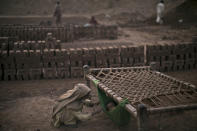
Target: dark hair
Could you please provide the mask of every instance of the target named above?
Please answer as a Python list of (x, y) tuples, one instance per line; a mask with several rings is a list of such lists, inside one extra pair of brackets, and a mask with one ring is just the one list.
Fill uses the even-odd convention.
[(164, 0), (160, 0), (160, 3), (164, 3)]
[(55, 3), (60, 4), (60, 2), (58, 1)]

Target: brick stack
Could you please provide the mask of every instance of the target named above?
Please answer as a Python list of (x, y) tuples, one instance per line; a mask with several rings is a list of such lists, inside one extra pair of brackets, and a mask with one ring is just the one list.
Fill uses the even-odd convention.
[(102, 68), (106, 67), (104, 68), (108, 67), (108, 65), (106, 55), (106, 51), (107, 49), (103, 47), (104, 48), (96, 47), (96, 67), (98, 68)]
[(67, 50), (65, 49), (61, 49), (63, 50), (56, 49), (55, 52), (55, 60), (56, 64), (57, 78), (69, 78), (70, 76), (70, 70), (69, 72), (70, 67), (70, 63), (69, 54)]
[(82, 77), (83, 75), (83, 67), (82, 69), (83, 65), (83, 52), (81, 48), (79, 48), (73, 49), (75, 48), (70, 48), (69, 53), (70, 51), (70, 60), (71, 64), (70, 62), (71, 70), (71, 77), (73, 78)]
[(12, 51), (11, 50), (9, 55), (8, 56), (8, 52), (4, 50), (1, 51), (0, 61), (1, 69), (0, 73), (1, 73), (0, 75), (2, 80), (16, 80), (16, 70), (14, 62), (15, 60), (14, 56), (14, 52)]
[(52, 49), (47, 50), (49, 49), (44, 49), (42, 56), (43, 66), (43, 78), (48, 79), (56, 78), (57, 76), (56, 68), (55, 57), (55, 51), (56, 50)]
[(29, 50), (29, 57), (28, 61), (29, 67), (29, 73), (30, 79), (41, 79), (42, 75), (42, 66), (41, 55), (41, 51), (39, 50)]
[(122, 46), (121, 47), (121, 63), (123, 67), (137, 66), (141, 66), (144, 65), (144, 46), (136, 46), (130, 45), (126, 46), (124, 45)]
[(83, 61), (83, 65), (88, 65), (92, 68), (96, 67), (95, 49), (91, 48), (83, 48), (83, 56), (82, 57)]
[(109, 46), (106, 51), (106, 55), (108, 67), (120, 67), (121, 65), (120, 55), (120, 51), (118, 47), (116, 46)]
[(22, 50), (24, 51), (18, 50), (16, 50), (15, 58), (16, 60), (16, 64), (17, 76), (17, 80), (28, 80), (30, 79), (29, 72), (29, 65), (28, 63), (30, 60), (28, 52), (28, 50)]

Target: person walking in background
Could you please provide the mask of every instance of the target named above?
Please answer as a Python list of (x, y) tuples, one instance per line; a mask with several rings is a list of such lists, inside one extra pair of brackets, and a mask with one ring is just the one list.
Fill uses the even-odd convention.
[(98, 24), (98, 23), (94, 16), (91, 16), (91, 18), (89, 22), (89, 24), (93, 26), (97, 26)]
[(54, 17), (56, 17), (56, 25), (58, 26), (62, 24), (62, 13), (60, 3), (58, 0), (56, 3), (56, 5), (54, 13)]
[(157, 5), (156, 9), (157, 13), (156, 23), (163, 24), (163, 18), (165, 7), (164, 2), (165, 1), (161, 0), (160, 1)]

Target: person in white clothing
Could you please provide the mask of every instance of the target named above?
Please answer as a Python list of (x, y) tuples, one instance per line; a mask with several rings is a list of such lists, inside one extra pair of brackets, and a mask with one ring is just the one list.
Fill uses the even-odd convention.
[(161, 0), (160, 1), (157, 5), (156, 9), (157, 13), (156, 23), (163, 24), (163, 18), (165, 7), (164, 2), (165, 1)]

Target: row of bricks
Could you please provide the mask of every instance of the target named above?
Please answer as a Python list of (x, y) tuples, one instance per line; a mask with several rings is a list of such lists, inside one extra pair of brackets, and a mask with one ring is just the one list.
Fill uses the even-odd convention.
[[(58, 50), (60, 49), (49, 49), (51, 50), (46, 49), (42, 52), (39, 50), (25, 50), (21, 51), (19, 50), (15, 51), (13, 50), (9, 52), (9, 56), (7, 56), (7, 51), (3, 51), (1, 54), (1, 58), (0, 63), (2, 63), (5, 69), (6, 68), (21, 68), (42, 67), (65, 67), (69, 66), (74, 67), (81, 67), (86, 64), (92, 67), (111, 67), (128, 66), (139, 65), (139, 64), (143, 65), (144, 61), (143, 54), (142, 57), (134, 56), (133, 54), (132, 58), (128, 58), (120, 53), (121, 54), (117, 54), (118, 51), (116, 47), (111, 47), (102, 49), (97, 47), (96, 50), (92, 48), (87, 48), (79, 49), (81, 48), (76, 49), (72, 48), (68, 50), (64, 49)], [(116, 50), (112, 51), (110, 51), (114, 49)]]
[(147, 45), (147, 55), (152, 56), (159, 56), (168, 55), (183, 54), (190, 52), (191, 53), (197, 53), (197, 44), (194, 42), (190, 43), (186, 43), (172, 44), (174, 43), (170, 44), (166, 44), (154, 45)]
[(0, 36), (3, 37), (18, 37), (19, 40), (43, 40), (49, 32), (53, 33), (56, 38), (64, 42), (69, 41), (71, 41), (83, 38), (90, 38), (101, 39), (101, 38), (112, 39), (110, 38), (116, 39), (117, 37), (117, 27), (115, 26), (108, 26), (90, 27), (77, 26), (67, 27), (57, 27), (59, 28), (51, 27), (50, 28), (44, 27), (21, 27), (15, 26), (17, 27), (12, 26), (10, 27), (0, 27)]
[(3, 50), (37, 50), (52, 49), (61, 49), (61, 45), (60, 40), (56, 40), (54, 37), (52, 41), (45, 40), (47, 41), (26, 41), (28, 42), (22, 41), (17, 42), (6, 44), (7, 43), (2, 43), (0, 47), (2, 51)]
[(78, 78), (83, 76), (83, 68), (79, 67), (73, 67), (69, 68), (38, 68), (20, 69), (12, 69), (0, 70), (0, 80), (27, 80), (44, 79), (51, 79), (58, 78), (56, 79), (69, 78)]
[(162, 63), (156, 62), (154, 62), (156, 65), (155, 69), (162, 72), (175, 71), (188, 70), (192, 69), (196, 69), (197, 67), (197, 61), (195, 60), (191, 60), (193, 61), (174, 61), (176, 62), (168, 61), (167, 62), (160, 64)]
[(147, 59), (149, 61), (153, 61), (158, 62), (162, 61), (160, 62), (171, 61), (182, 60), (186, 60), (197, 59), (197, 53), (185, 52), (185, 54), (170, 55), (158, 56), (148, 56)]

